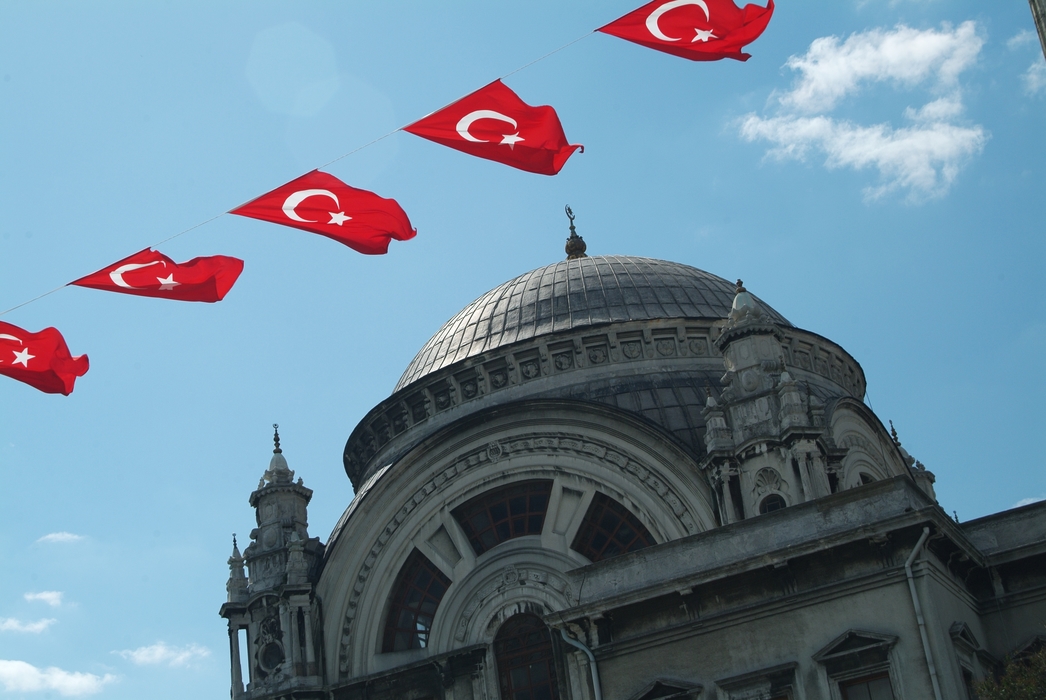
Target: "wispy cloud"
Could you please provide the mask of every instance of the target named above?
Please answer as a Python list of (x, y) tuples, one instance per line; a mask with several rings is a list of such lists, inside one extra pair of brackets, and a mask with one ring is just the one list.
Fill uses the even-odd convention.
[(59, 607), (62, 603), (64, 593), (57, 591), (41, 591), (39, 592), (28, 592), (24, 594), (24, 599), (29, 602), (40, 601), (45, 603), (52, 607)]
[(1011, 50), (1016, 50), (1037, 41), (1038, 38), (1036, 32), (1026, 29), (1019, 32), (1008, 40), (1007, 41), (1007, 47)]
[(25, 622), (12, 618), (0, 618), (0, 632), (12, 631), (16, 632), (37, 633), (41, 633), (51, 625), (58, 621), (54, 619), (43, 619), (33, 622)]
[(36, 542), (39, 543), (68, 543), (77, 542), (86, 538), (84, 536), (62, 531), (63, 532), (58, 532), (50, 533), (39, 538)]
[(1041, 55), (1027, 70), (1022, 77), (1026, 94), (1034, 96), (1046, 90), (1046, 60)]
[[(748, 141), (767, 141), (772, 145), (767, 154), (770, 158), (803, 160), (813, 152), (824, 154), (826, 168), (877, 169), (881, 183), (864, 189), (867, 199), (875, 199), (901, 188), (912, 202), (945, 194), (967, 160), (982, 150), (989, 136), (981, 126), (957, 124), (963, 110), (959, 76), (974, 64), (983, 45), (974, 22), (966, 22), (954, 28), (946, 24), (941, 29), (918, 30), (900, 25), (891, 30), (873, 29), (847, 38), (825, 37), (815, 40), (804, 55), (790, 57), (785, 65), (799, 73), (790, 91), (775, 96), (777, 115), (765, 117), (752, 113), (739, 120), (740, 135)], [(934, 98), (919, 107), (908, 106), (903, 113), (909, 124), (899, 127), (888, 123), (863, 125), (828, 114), (846, 99), (856, 97), (867, 85), (882, 83), (905, 89), (923, 88)]]
[(1046, 501), (1046, 497), (1041, 496), (1039, 497), (1033, 497), (1022, 499), (1013, 505), (1014, 508), (1020, 507), (1044, 501)]
[(113, 652), (132, 662), (137, 665), (166, 665), (174, 667), (190, 665), (194, 661), (210, 656), (210, 650), (196, 644), (190, 644), (183, 647), (170, 646), (161, 641), (149, 646), (145, 646), (132, 650), (126, 650)]
[(65, 671), (57, 667), (39, 668), (23, 661), (7, 660), (0, 660), (0, 681), (7, 692), (29, 692), (54, 691), (63, 696), (77, 696), (97, 694), (104, 686), (116, 680), (115, 676), (107, 673), (103, 676), (87, 673)]

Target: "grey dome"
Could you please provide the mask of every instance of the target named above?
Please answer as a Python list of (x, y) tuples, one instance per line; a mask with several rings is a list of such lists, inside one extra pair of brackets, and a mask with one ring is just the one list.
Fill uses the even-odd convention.
[[(493, 289), (472, 302), (443, 325), (419, 351), (397, 383), (396, 391), (441, 368), (503, 346), (544, 335), (590, 326), (619, 322), (677, 318), (724, 319), (729, 313), (735, 292), (735, 283), (695, 268), (674, 262), (630, 256), (597, 256), (563, 261), (528, 272)], [(760, 302), (770, 319), (781, 325), (792, 325), (764, 302)]]

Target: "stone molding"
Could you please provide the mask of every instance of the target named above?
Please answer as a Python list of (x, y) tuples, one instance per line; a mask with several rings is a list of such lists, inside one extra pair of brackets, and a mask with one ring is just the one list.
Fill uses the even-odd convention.
[(444, 468), (431, 474), (421, 487), (404, 500), (404, 504), (388, 521), (370, 548), (360, 567), (348, 599), (347, 610), (342, 622), (338, 658), (339, 673), (349, 673), (353, 625), (361, 599), (372, 570), (386, 546), (400, 527), (417, 508), (434, 494), (443, 492), (458, 479), (477, 468), (517, 456), (535, 454), (580, 457), (615, 466), (620, 474), (664, 504), (665, 511), (672, 513), (687, 534), (700, 532), (699, 519), (685, 504), (685, 499), (649, 469), (611, 443), (579, 434), (567, 433), (531, 433), (488, 442), (461, 455)]
[[(372, 409), (354, 429), (344, 449), (344, 468), (355, 485), (365, 476), (374, 459), (400, 437), (445, 412), (472, 401), (485, 406), (484, 398), (537, 381), (562, 376), (563, 385), (585, 382), (577, 372), (656, 361), (659, 373), (664, 371), (665, 363), (689, 365), (705, 360), (708, 369), (722, 371), (722, 357), (715, 340), (723, 321), (683, 320), (616, 324), (613, 330), (595, 334), (591, 328), (571, 333), (556, 333), (497, 349), (438, 370), (408, 385)], [(859, 399), (864, 396), (865, 383), (863, 369), (842, 348), (821, 336), (794, 328), (779, 328), (784, 361), (792, 366), (797, 379), (825, 378)]]

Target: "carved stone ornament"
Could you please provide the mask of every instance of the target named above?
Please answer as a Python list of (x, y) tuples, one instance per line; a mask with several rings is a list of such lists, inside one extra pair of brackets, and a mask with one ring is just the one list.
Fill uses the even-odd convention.
[(642, 344), (638, 341), (629, 341), (622, 344), (622, 352), (625, 357), (629, 359), (634, 359), (639, 358), (642, 354)]
[(700, 356), (708, 355), (708, 349), (707, 342), (703, 339), (693, 339), (689, 341), (688, 346), (689, 350), (694, 354)]
[(507, 372), (503, 370), (499, 370), (491, 373), (490, 377), (491, 385), (495, 388), (503, 388), (508, 382)]
[(566, 370), (573, 367), (573, 354), (568, 352), (555, 355), (554, 358), (554, 364), (557, 370)]
[(787, 484), (785, 484), (776, 470), (770, 467), (765, 467), (756, 474), (754, 482), (753, 492), (758, 496), (772, 492), (785, 493), (788, 489)]
[(601, 364), (606, 362), (608, 358), (607, 348), (601, 346), (597, 346), (588, 349), (587, 357), (592, 364)]
[(478, 384), (476, 380), (468, 380), (463, 382), (461, 386), (463, 396), (467, 399), (474, 398), (478, 393)]
[(535, 360), (532, 360), (521, 363), (520, 370), (523, 377), (527, 379), (532, 379), (540, 375), (540, 368), (538, 362)]
[(675, 355), (676, 349), (675, 341), (670, 339), (661, 339), (656, 342), (656, 348), (658, 353), (663, 356), (671, 356)]
[(666, 509), (673, 513), (688, 534), (696, 534), (699, 530), (694, 514), (689, 511), (682, 498), (647, 468), (609, 444), (586, 436), (562, 434), (529, 434), (498, 443), (491, 443), (464, 455), (441, 471), (435, 474), (397, 510), (372, 545), (355, 579), (349, 598), (341, 632), (339, 655), (339, 669), (342, 674), (349, 673), (349, 666), (352, 625), (358, 610), (359, 602), (373, 567), (385, 546), (402, 524), (418, 506), (434, 494), (445, 490), (464, 474), (495, 461), (494, 454), (500, 459), (507, 455), (538, 452), (543, 455), (566, 455), (598, 460), (608, 466), (612, 466), (636, 485), (665, 504)]
[(460, 643), (465, 641), (472, 618), (480, 607), (495, 594), (523, 586), (533, 586), (546, 590), (551, 589), (557, 598), (561, 598), (564, 602), (571, 600), (571, 588), (565, 579), (553, 572), (543, 569), (530, 568), (520, 569), (513, 566), (509, 566), (482, 584), (465, 606), (455, 626), (454, 639)]

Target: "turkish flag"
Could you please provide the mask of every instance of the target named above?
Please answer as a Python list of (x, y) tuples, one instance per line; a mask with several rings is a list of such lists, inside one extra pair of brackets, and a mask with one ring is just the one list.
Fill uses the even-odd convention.
[(332, 175), (314, 170), (231, 211), (230, 213), (294, 227), (329, 237), (363, 254), (375, 255), (387, 253), (390, 240), (409, 240), (416, 235), (405, 212), (394, 199), (385, 199), (372, 192), (351, 187)]
[(157, 251), (146, 249), (69, 284), (73, 285), (140, 296), (175, 299), (181, 301), (214, 302), (222, 300), (238, 278), (245, 264), (240, 259), (224, 256), (199, 257), (179, 264)]
[(529, 106), (501, 81), (497, 80), (450, 105), (404, 128), (407, 132), (472, 155), (495, 161), (530, 172), (547, 175), (556, 175), (574, 151), (584, 146), (569, 144), (557, 114), (551, 106)]
[(741, 52), (742, 48), (760, 36), (766, 27), (774, 10), (773, 0), (769, 0), (766, 8), (750, 4), (741, 9), (730, 0), (656, 0), (596, 30), (651, 48), (695, 61), (709, 61), (727, 58), (746, 61), (751, 55)]
[(46, 393), (60, 393), (68, 396), (73, 390), (75, 379), (85, 374), (90, 369), (87, 355), (72, 357), (60, 332), (51, 326), (37, 333), (32, 333), (11, 324), (0, 322), (0, 373), (27, 384)]

